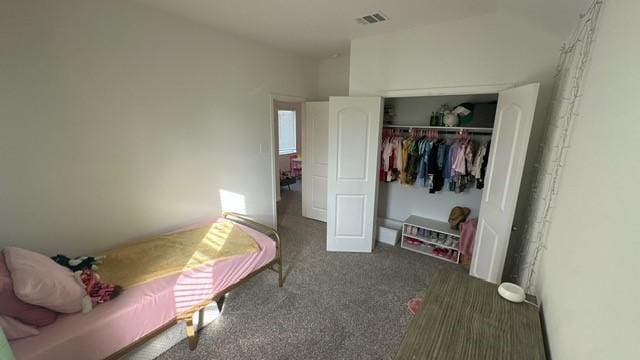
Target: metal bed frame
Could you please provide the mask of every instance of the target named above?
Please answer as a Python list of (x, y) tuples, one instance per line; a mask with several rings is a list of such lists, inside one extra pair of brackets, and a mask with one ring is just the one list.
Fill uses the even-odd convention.
[(193, 315), (207, 306), (224, 298), (225, 294), (237, 287), (245, 283), (259, 273), (265, 270), (271, 270), (278, 273), (278, 286), (283, 287), (283, 272), (281, 252), (281, 240), (276, 230), (272, 228), (259, 223), (243, 215), (232, 212), (223, 212), (223, 218), (238, 224), (245, 225), (270, 237), (276, 243), (276, 254), (273, 260), (261, 267), (255, 270), (239, 281), (218, 292), (208, 299), (206, 299), (183, 312), (153, 331), (109, 356), (107, 359), (112, 360), (119, 359), (127, 353), (180, 322), (184, 322), (186, 325), (187, 337), (190, 350), (195, 350), (198, 342), (198, 336), (193, 321)]

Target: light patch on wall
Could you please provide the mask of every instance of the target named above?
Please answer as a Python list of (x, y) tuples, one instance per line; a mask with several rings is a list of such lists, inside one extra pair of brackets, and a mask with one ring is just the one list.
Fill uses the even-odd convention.
[(241, 194), (236, 193), (222, 189), (219, 190), (220, 198), (221, 208), (223, 212), (226, 211), (236, 212), (242, 214), (246, 214), (246, 209), (245, 196)]

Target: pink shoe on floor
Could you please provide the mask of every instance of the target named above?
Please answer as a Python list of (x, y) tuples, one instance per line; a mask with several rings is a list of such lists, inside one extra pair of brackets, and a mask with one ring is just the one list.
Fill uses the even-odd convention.
[(421, 308), (423, 303), (423, 299), (419, 297), (417, 297), (410, 299), (407, 303), (408, 311), (413, 315), (415, 315)]

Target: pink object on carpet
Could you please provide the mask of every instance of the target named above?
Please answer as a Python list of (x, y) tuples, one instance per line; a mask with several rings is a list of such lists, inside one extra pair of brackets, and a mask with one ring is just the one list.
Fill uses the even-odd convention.
[[(75, 359), (81, 354), (82, 359), (103, 359), (163, 325), (182, 312), (241, 280), (253, 271), (265, 265), (274, 259), (276, 254), (275, 242), (267, 236), (248, 227), (239, 225), (242, 230), (253, 237), (262, 249), (258, 252), (229, 258), (207, 265), (165, 277), (125, 290), (116, 298), (95, 307), (91, 312), (61, 315), (55, 323), (39, 329), (39, 335), (10, 342), (16, 358), (21, 360), (42, 359)], [(274, 286), (278, 285), (274, 276)]]
[(407, 306), (409, 311), (412, 315), (415, 315), (421, 308), (423, 303), (423, 299), (419, 297), (416, 297), (411, 299), (407, 302)]

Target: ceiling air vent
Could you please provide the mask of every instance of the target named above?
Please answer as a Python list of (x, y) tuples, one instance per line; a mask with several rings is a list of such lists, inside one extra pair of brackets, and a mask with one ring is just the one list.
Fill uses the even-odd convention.
[(356, 18), (355, 21), (360, 24), (363, 25), (373, 24), (383, 22), (388, 20), (389, 18), (381, 12), (377, 12), (375, 13)]

